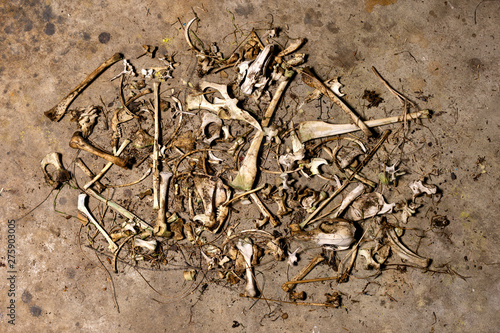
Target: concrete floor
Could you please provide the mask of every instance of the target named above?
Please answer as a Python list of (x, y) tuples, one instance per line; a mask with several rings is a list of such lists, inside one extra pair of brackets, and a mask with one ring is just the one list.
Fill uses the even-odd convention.
[[(0, 4), (0, 106), (1, 195), (0, 200), (0, 331), (5, 332), (181, 332), (277, 332), (497, 332), (500, 325), (500, 281), (499, 277), (500, 234), (498, 230), (499, 132), (498, 111), (500, 74), (499, 70), (500, 3), (496, 1), (398, 1), (394, 0), (276, 1), (109, 1), (105, 0), (67, 1), (11, 0)], [(292, 38), (305, 37), (309, 40), (303, 50), (309, 55), (308, 63), (324, 78), (341, 75), (348, 101), (367, 119), (399, 114), (400, 106), (370, 70), (374, 65), (394, 87), (425, 108), (433, 109), (437, 115), (416, 133), (423, 148), (404, 165), (414, 179), (437, 168), (439, 175), (430, 178), (442, 190), (443, 198), (439, 204), (430, 204), (431, 210), (420, 212), (412, 224), (425, 230), (433, 214), (447, 215), (451, 224), (441, 233), (427, 233), (419, 248), (421, 254), (435, 259), (434, 265), (449, 264), (454, 270), (467, 277), (466, 281), (454, 276), (409, 270), (405, 273), (389, 271), (367, 289), (367, 295), (359, 294), (367, 282), (355, 279), (344, 285), (322, 283), (310, 290), (339, 290), (345, 295), (341, 309), (313, 308), (262, 302), (255, 303), (239, 297), (237, 289), (210, 283), (203, 293), (198, 290), (179, 301), (177, 293), (182, 286), (180, 272), (143, 272), (145, 278), (164, 295), (159, 295), (150, 289), (135, 270), (126, 268), (114, 278), (120, 313), (114, 307), (107, 275), (90, 252), (80, 252), (76, 235), (81, 225), (73, 219), (68, 220), (53, 211), (54, 196), (16, 224), (16, 326), (8, 325), (8, 310), (7, 221), (25, 214), (51, 191), (45, 184), (39, 162), (48, 152), (62, 152), (67, 165), (75, 155), (67, 140), (75, 129), (66, 116), (60, 123), (52, 123), (43, 115), (101, 62), (118, 51), (131, 58), (138, 54), (141, 44), (159, 45), (170, 52), (178, 51), (177, 59), (181, 64), (175, 75), (177, 79), (196, 80), (188, 68), (194, 58), (185, 43), (177, 21), (186, 22), (193, 17), (194, 10), (200, 18), (198, 34), (204, 41), (216, 41), (228, 53), (233, 41), (233, 23), (248, 32), (252, 27), (267, 29), (271, 23), (282, 28)], [(98, 94), (106, 100), (116, 97), (116, 90), (103, 79), (98, 79), (72, 106), (81, 106), (96, 102)], [(58, 210), (72, 214), (76, 213), (76, 193), (65, 187), (57, 198)], [(287, 275), (279, 272), (267, 281), (266, 296), (272, 298), (284, 297), (279, 287)], [(365, 89), (378, 91), (385, 101), (379, 108), (367, 109), (361, 97)], [(408, 244), (416, 245), (416, 237), (409, 235)], [(281, 271), (284, 266), (277, 266), (268, 272)]]

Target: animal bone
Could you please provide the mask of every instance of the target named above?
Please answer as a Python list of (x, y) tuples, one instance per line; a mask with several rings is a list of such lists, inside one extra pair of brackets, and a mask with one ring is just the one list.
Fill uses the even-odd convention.
[(109, 249), (114, 253), (118, 248), (118, 247), (106, 231), (95, 219), (91, 213), (88, 209), (86, 205), (86, 198), (88, 197), (86, 193), (81, 193), (78, 197), (78, 210), (80, 210), (88, 219), (101, 233), (107, 241), (109, 244)]
[[(76, 165), (91, 179), (93, 179), (95, 176), (93, 172), (87, 167), (81, 158), (77, 158), (75, 162)], [(95, 181), (93, 184), (98, 193), (100, 193), (105, 190), (105, 186), (101, 183), (99, 181)]]
[(400, 241), (398, 237), (395, 232), (394, 228), (390, 228), (385, 232), (391, 245), (391, 249), (399, 255), (403, 259), (422, 267), (427, 267), (430, 263), (430, 259), (422, 257), (416, 254), (410, 250), (404, 245)]
[(191, 41), (190, 36), (190, 28), (193, 23), (199, 19), (200, 18), (196, 17), (192, 19), (186, 24), (186, 27), (184, 31), (184, 35), (187, 42), (192, 49), (196, 52), (200, 54), (203, 54), (199, 49), (195, 47)]
[(157, 246), (157, 241), (153, 239), (154, 240), (146, 241), (138, 237), (134, 238), (134, 246), (141, 247), (146, 249), (150, 251), (150, 252), (154, 252)]
[(346, 218), (352, 221), (358, 221), (366, 219), (372, 217), (376, 215), (380, 215), (393, 211), (391, 210), (395, 207), (395, 203), (389, 204), (386, 203), (384, 198), (381, 193), (375, 192), (370, 193), (366, 193), (362, 195), (357, 199), (353, 202), (346, 215)]
[[(321, 158), (312, 158), (309, 164), (308, 162), (305, 166), (310, 169), (311, 175), (311, 176), (320, 174), (319, 168), (320, 166), (325, 164), (328, 165), (328, 163), (325, 159)], [(309, 175), (306, 175), (307, 178), (309, 178)]]
[[(325, 259), (320, 252), (310, 261), (308, 265), (301, 270), (297, 275), (293, 277), (290, 281), (299, 281), (303, 279), (314, 267), (325, 260)], [(284, 283), (281, 287), (285, 292), (289, 292), (293, 290), (294, 289), (296, 285), (294, 284), (288, 284)]]
[(253, 91), (255, 86), (265, 86), (268, 80), (265, 76), (266, 67), (269, 62), (271, 58), (274, 45), (269, 43), (258, 55), (252, 63), (248, 68), (245, 73), (245, 78), (241, 86), (241, 91), (243, 94), (250, 95)]
[[(258, 155), (263, 138), (264, 138), (265, 132), (260, 130), (253, 139), (236, 177), (235, 177), (230, 185), (235, 188), (246, 191), (251, 189), (255, 180), (257, 173), (257, 165)], [(279, 85), (264, 115), (262, 122), (262, 127), (268, 127), (277, 106), (291, 78), (291, 76), (284, 78), (282, 82)]]
[(412, 198), (413, 202), (414, 201), (416, 197), (421, 195), (422, 194), (432, 195), (437, 193), (437, 186), (430, 184), (423, 184), (423, 180), (419, 180), (413, 182), (408, 185), (413, 193)]
[(353, 224), (346, 220), (338, 218), (333, 219), (327, 218), (322, 220), (323, 222), (315, 229), (308, 231), (297, 230), (292, 232), (292, 236), (299, 240), (313, 241), (320, 245), (326, 245), (335, 247), (338, 250), (343, 250), (348, 249), (355, 240), (354, 235), (356, 230)]
[(82, 136), (85, 138), (88, 138), (92, 132), (94, 127), (96, 123), (96, 120), (99, 115), (99, 110), (100, 109), (94, 106), (90, 106), (89, 108), (80, 115), (78, 119), (78, 123), (80, 127), (82, 132)]
[[(292, 149), (293, 153), (288, 153), (279, 157), (279, 163), (287, 167), (287, 169), (291, 169), (294, 165), (296, 161), (299, 161), (305, 158), (305, 148), (303, 144), (299, 139), (296, 134), (295, 130), (291, 130), (290, 136), (292, 143)], [(293, 128), (293, 123), (291, 123), (289, 127)]]
[(128, 74), (132, 76), (137, 76), (137, 75), (133, 66), (129, 63), (127, 59), (123, 59), (123, 63), (124, 67), (123, 71), (121, 72), (110, 80), (111, 81), (112, 81), (124, 75)]
[[(110, 162), (108, 162), (102, 170), (90, 181), (84, 185), (84, 189), (87, 189), (104, 176), (105, 173), (111, 168), (114, 163)], [(130, 140), (126, 139), (122, 144), (115, 154), (115, 156), (119, 156), (130, 142)]]
[(276, 213), (279, 217), (281, 217), (288, 214), (292, 211), (286, 204), (286, 200), (287, 196), (286, 192), (284, 192), (282, 188), (276, 194), (272, 196), (272, 198), (278, 205), (278, 209)]
[(127, 122), (133, 119), (134, 119), (134, 115), (129, 112), (126, 108), (120, 108), (122, 109), (117, 109), (114, 113), (111, 122), (111, 128), (113, 132), (112, 136), (111, 145), (113, 147), (113, 151), (115, 151), (117, 146), (118, 146), (118, 142), (121, 136), (121, 131), (120, 124)]
[(103, 63), (96, 69), (83, 81), (55, 106), (49, 110), (44, 113), (51, 121), (59, 121), (65, 114), (69, 106), (78, 95), (93, 81), (108, 68), (115, 63), (123, 58), (122, 54), (117, 53)]
[(203, 202), (204, 209), (205, 209), (204, 213), (194, 216), (193, 220), (201, 222), (206, 230), (208, 230), (213, 233), (217, 232), (224, 222), (228, 215), (229, 211), (229, 206), (224, 204), (231, 198), (231, 190), (226, 186), (225, 186), (220, 178), (215, 181), (205, 177), (200, 177), (198, 176), (194, 178), (195, 187)]
[[(210, 145), (211, 145), (212, 142), (220, 137), (220, 132), (222, 125), (222, 120), (216, 115), (212, 113), (206, 112), (203, 115), (201, 127), (200, 128), (202, 136), (205, 137), (203, 141)], [(214, 132), (211, 137), (207, 138), (206, 135), (206, 128), (211, 124), (215, 124), (217, 128)]]
[(380, 265), (372, 256), (372, 248), (363, 248), (358, 250), (358, 255), (359, 255), (364, 258), (365, 258), (366, 262), (363, 268), (369, 270), (374, 269), (380, 269)]
[(288, 257), (287, 264), (290, 266), (296, 265), (298, 261), (297, 254), (298, 250), (299, 252), (301, 248), (299, 247), (292, 252), (289, 252), (288, 250)]
[(204, 94), (191, 94), (186, 97), (187, 110), (197, 110), (201, 109), (210, 111), (218, 115), (222, 120), (230, 119), (243, 121), (251, 125), (261, 132), (263, 130), (257, 120), (251, 116), (248, 112), (242, 109), (237, 106), (238, 100), (230, 97), (226, 85), (204, 82), (200, 83), (200, 87), (203, 91), (208, 88), (212, 88), (218, 91), (222, 95), (223, 99), (214, 98), (214, 103), (210, 103), (206, 98)]
[(170, 232), (167, 231), (167, 225), (165, 222), (166, 216), (165, 216), (167, 209), (168, 193), (168, 189), (170, 180), (173, 175), (171, 172), (160, 172), (160, 183), (159, 204), (158, 217), (156, 223), (154, 227), (155, 235), (160, 236), (169, 236)]
[(244, 239), (240, 239), (236, 246), (243, 257), (245, 261), (245, 267), (246, 277), (247, 283), (245, 289), (245, 296), (253, 297), (257, 296), (258, 292), (252, 271), (252, 264), (253, 246), (250, 238), (246, 238)]
[(90, 142), (83, 137), (81, 132), (77, 131), (73, 135), (69, 144), (70, 148), (79, 149), (86, 151), (104, 159), (123, 168), (127, 168), (129, 163), (128, 159), (118, 157), (111, 154), (93, 146)]
[(276, 220), (274, 217), (260, 199), (256, 193), (251, 193), (250, 196), (253, 201), (264, 216), (264, 217), (268, 219), (266, 222), (268, 221), (275, 227), (280, 225), (280, 221)]
[[(41, 167), (45, 177), (46, 182), (48, 183), (56, 189), (57, 189), (65, 182), (71, 179), (71, 173), (65, 169), (62, 163), (62, 154), (55, 152), (47, 154), (42, 160), (41, 163)], [(56, 169), (53, 176), (48, 173), (47, 168), (48, 165), (52, 165)]]
[[(320, 121), (304, 121), (299, 124), (298, 133), (301, 142), (306, 142), (310, 140), (320, 138), (354, 132), (360, 130), (355, 124), (333, 124)], [(397, 116), (373, 120), (369, 120), (364, 123), (371, 128), (414, 119), (427, 118), (431, 115), (429, 110), (422, 110), (420, 111), (406, 114), (406, 118), (402, 116)]]
[(292, 53), (299, 49), (307, 40), (304, 38), (299, 38), (291, 42), (290, 44), (287, 48), (283, 50), (278, 53), (277, 57), (283, 57)]
[(328, 217), (335, 218), (336, 218), (341, 215), (348, 206), (358, 197), (366, 190), (364, 184), (360, 183), (357, 187), (348, 194), (343, 200), (340, 206), (336, 212), (330, 216)]

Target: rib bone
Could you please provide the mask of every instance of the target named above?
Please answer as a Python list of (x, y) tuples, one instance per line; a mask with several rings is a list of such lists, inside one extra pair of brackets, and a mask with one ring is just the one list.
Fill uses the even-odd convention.
[[(313, 258), (309, 264), (300, 271), (297, 275), (293, 277), (290, 281), (299, 281), (303, 279), (315, 266), (325, 260), (325, 259), (320, 252)], [(283, 283), (282, 288), (285, 292), (289, 292), (294, 289), (295, 285), (296, 284), (284, 284)]]

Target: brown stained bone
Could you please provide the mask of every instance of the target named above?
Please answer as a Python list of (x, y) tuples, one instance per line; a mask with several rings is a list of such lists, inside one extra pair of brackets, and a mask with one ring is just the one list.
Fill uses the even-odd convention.
[(70, 148), (79, 149), (86, 151), (104, 159), (123, 168), (127, 168), (129, 163), (128, 159), (115, 156), (111, 154), (93, 146), (90, 142), (83, 137), (81, 132), (77, 131), (73, 135), (69, 144)]
[[(319, 253), (313, 258), (309, 264), (300, 271), (297, 275), (293, 277), (290, 281), (299, 281), (303, 279), (314, 267), (326, 259)], [(286, 284), (286, 283), (281, 286), (282, 288), (285, 292), (289, 292), (293, 290), (295, 286), (295, 284)]]
[[(77, 158), (75, 162), (76, 165), (91, 179), (92, 179), (96, 176), (95, 175), (88, 167), (83, 161), (81, 158)], [(105, 190), (105, 186), (101, 183), (98, 181), (97, 180), (94, 184), (94, 186), (98, 193), (100, 193), (104, 191)]]
[(373, 133), (352, 109), (320, 80), (314, 74), (309, 68), (302, 69), (302, 78), (303, 82), (309, 86), (319, 90), (323, 95), (327, 96), (336, 104), (347, 114), (350, 116), (355, 125), (359, 127), (367, 137), (373, 136)]
[(51, 109), (43, 113), (52, 121), (59, 121), (65, 114), (69, 106), (78, 95), (93, 81), (108, 68), (115, 63), (123, 58), (123, 54), (117, 53), (103, 63), (89, 75), (75, 88), (64, 98), (56, 105)]

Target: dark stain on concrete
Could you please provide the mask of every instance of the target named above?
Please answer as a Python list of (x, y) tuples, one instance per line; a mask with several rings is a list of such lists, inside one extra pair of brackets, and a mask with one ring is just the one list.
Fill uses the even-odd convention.
[(71, 268), (67, 270), (67, 274), (69, 279), (74, 279), (76, 275), (76, 271), (73, 269)]
[(482, 70), (484, 67), (484, 65), (480, 59), (476, 58), (472, 58), (467, 61), (468, 66), (472, 71), (476, 72)]
[(99, 42), (103, 44), (107, 44), (110, 40), (111, 36), (110, 33), (106, 32), (103, 32), (99, 34), (98, 38)]
[(59, 204), (61, 205), (65, 205), (67, 203), (67, 199), (65, 197), (61, 197), (59, 200)]
[(82, 37), (85, 41), (89, 41), (91, 38), (90, 34), (86, 32), (82, 32)]
[(243, 5), (238, 5), (235, 9), (236, 14), (247, 17), (254, 12), (254, 8), (252, 4), (247, 4)]
[(327, 29), (331, 32), (335, 34), (339, 32), (340, 30), (338, 26), (333, 22), (329, 22), (327, 25)]
[(24, 31), (27, 32), (32, 30), (33, 28), (33, 22), (29, 19), (25, 19), (23, 23), (24, 23)]
[(55, 31), (55, 25), (52, 23), (47, 23), (43, 31), (44, 31), (45, 34), (49, 36), (54, 35)]
[(373, 26), (368, 22), (364, 22), (363, 27), (362, 29), (368, 32), (371, 32), (373, 30)]
[(320, 11), (315, 11), (311, 8), (308, 8), (305, 13), (304, 20), (304, 24), (311, 25), (315, 27), (321, 27), (324, 25), (323, 24), (320, 19), (322, 15)]
[(29, 292), (25, 290), (22, 295), (21, 298), (24, 303), (28, 303), (31, 302), (31, 301), (33, 297)]
[(49, 6), (45, 6), (44, 11), (43, 9), (42, 16), (43, 20), (47, 22), (51, 20), (54, 16), (52, 12), (52, 8)]
[(41, 316), (42, 311), (41, 307), (35, 305), (31, 307), (30, 310), (31, 315), (37, 317)]

